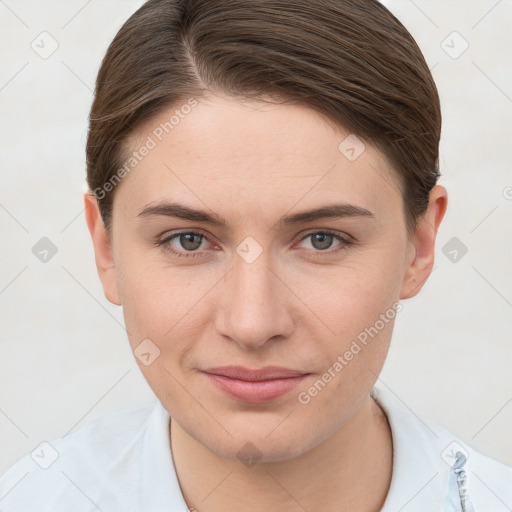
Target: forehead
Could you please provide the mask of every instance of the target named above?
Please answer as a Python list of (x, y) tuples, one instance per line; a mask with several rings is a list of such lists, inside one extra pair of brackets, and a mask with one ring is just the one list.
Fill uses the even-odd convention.
[(296, 204), (305, 207), (321, 203), (346, 202), (372, 210), (401, 209), (402, 200), (397, 176), (385, 157), (377, 150), (333, 123), (317, 112), (299, 105), (279, 104), (221, 96), (211, 96), (175, 105), (161, 112), (158, 116), (143, 124), (130, 139), (127, 160), (129, 169), (115, 194), (122, 196), (123, 207), (131, 213), (152, 202), (187, 198), (190, 204), (208, 206), (215, 210), (231, 210), (250, 215), (251, 211), (282, 213)]

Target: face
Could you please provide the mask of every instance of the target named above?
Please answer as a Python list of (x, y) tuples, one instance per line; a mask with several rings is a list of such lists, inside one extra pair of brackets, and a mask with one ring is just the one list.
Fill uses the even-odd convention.
[[(155, 144), (117, 186), (113, 209), (112, 255), (115, 268), (105, 264), (100, 272), (107, 297), (122, 306), (130, 342), (146, 380), (174, 420), (187, 433), (220, 457), (234, 459), (248, 441), (258, 448), (263, 461), (283, 460), (299, 455), (325, 441), (354, 416), (372, 388), (386, 357), (399, 298), (407, 296), (421, 279), (413, 272), (417, 248), (405, 229), (404, 210), (396, 174), (378, 151), (362, 144), (318, 114), (302, 106), (269, 104), (213, 95), (184, 110), (168, 135), (161, 127), (175, 112), (176, 106), (144, 125), (130, 141), (130, 151), (137, 151), (151, 139)], [(101, 261), (100, 227), (97, 222), (95, 248)]]

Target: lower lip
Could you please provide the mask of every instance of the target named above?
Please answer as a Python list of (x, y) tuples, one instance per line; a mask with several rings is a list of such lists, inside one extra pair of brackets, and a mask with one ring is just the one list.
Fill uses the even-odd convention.
[(211, 382), (221, 390), (230, 396), (237, 399), (248, 403), (259, 404), (266, 403), (276, 399), (284, 395), (292, 390), (306, 378), (308, 374), (293, 377), (260, 381), (245, 381), (226, 377), (218, 375), (205, 373)]

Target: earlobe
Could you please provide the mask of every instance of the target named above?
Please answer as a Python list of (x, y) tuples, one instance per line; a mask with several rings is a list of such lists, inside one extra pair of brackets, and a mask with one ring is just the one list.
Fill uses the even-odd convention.
[(112, 251), (111, 244), (105, 229), (104, 224), (99, 211), (97, 199), (90, 190), (84, 196), (85, 212), (86, 220), (93, 244), (95, 255), (95, 261), (99, 277), (101, 281), (106, 298), (112, 303), (117, 305), (121, 305), (117, 284), (117, 276)]
[(432, 271), (434, 260), (436, 235), (447, 208), (447, 192), (445, 188), (437, 184), (430, 193), (429, 200), (429, 204), (424, 214), (419, 218), (416, 230), (414, 236), (414, 246), (411, 250), (410, 256), (404, 276), (400, 298), (405, 299), (413, 297), (419, 292)]

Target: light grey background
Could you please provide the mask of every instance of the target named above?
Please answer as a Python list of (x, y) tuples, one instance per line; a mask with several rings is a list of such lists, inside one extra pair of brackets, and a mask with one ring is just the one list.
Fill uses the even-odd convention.
[[(85, 189), (85, 139), (95, 77), (106, 48), (121, 25), (143, 2), (132, 0), (0, 0), (0, 20), (2, 65), (0, 69), (0, 223), (2, 238), (0, 277), (1, 350), (0, 365), (0, 473), (41, 442), (64, 434), (109, 411), (152, 399), (154, 395), (139, 372), (125, 334), (121, 310), (106, 301), (96, 273), (93, 250), (84, 217), (82, 196)], [(441, 149), (442, 182), (449, 190), (449, 210), (439, 233), (435, 271), (418, 297), (404, 302), (398, 317), (391, 350), (379, 384), (392, 390), (414, 413), (444, 425), (479, 450), (512, 465), (512, 347), (510, 331), (512, 316), (512, 175), (511, 170), (512, 86), (511, 55), (512, 1), (390, 0), (384, 2), (414, 35), (426, 57), (440, 91), (444, 119)], [(31, 250), (42, 237), (48, 237), (58, 250), (45, 264)], [(59, 44), (55, 52), (47, 57), (54, 41)]]

